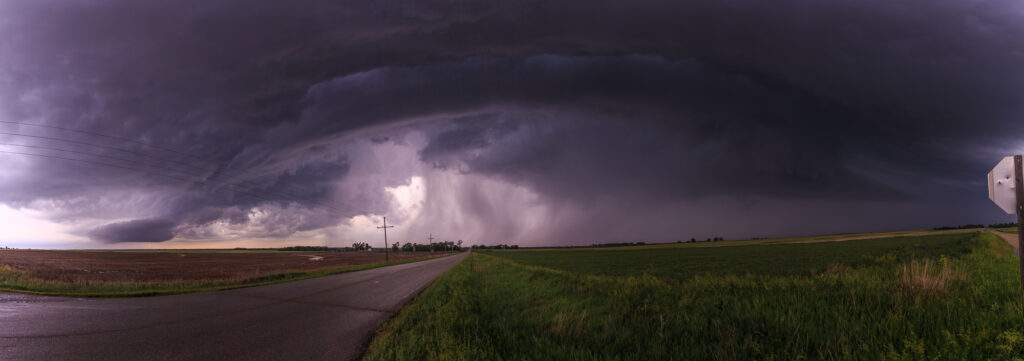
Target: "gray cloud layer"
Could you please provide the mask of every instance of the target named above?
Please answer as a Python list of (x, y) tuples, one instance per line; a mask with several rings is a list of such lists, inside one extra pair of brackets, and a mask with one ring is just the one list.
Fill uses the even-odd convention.
[[(1009, 1), (900, 3), (868, 1), (758, 3), (737, 1), (595, 3), (591, 2), (303, 2), (207, 2), (35, 1), (0, 3), (0, 121), (40, 124), (51, 128), (0, 124), (0, 160), (10, 171), (0, 184), (0, 202), (19, 207), (46, 208), (55, 220), (76, 224), (89, 236), (101, 242), (160, 242), (173, 237), (203, 239), (221, 237), (225, 228), (243, 227), (248, 237), (280, 237), (331, 227), (359, 215), (389, 213), (396, 202), (386, 188), (407, 184), (411, 176), (426, 176), (429, 199), (445, 199), (481, 226), (470, 227), (439, 209), (412, 224), (446, 230), (474, 229), (474, 237), (576, 242), (606, 234), (664, 239), (724, 231), (668, 217), (657, 230), (636, 226), (647, 208), (689, 219), (703, 212), (721, 215), (709, 225), (754, 208), (809, 217), (804, 223), (832, 224), (820, 231), (929, 226), (949, 222), (987, 222), (1002, 219), (986, 203), (980, 177), (1004, 154), (1019, 152), (1021, 73), (1022, 6)], [(533, 191), (552, 216), (552, 223), (529, 226), (507, 220), (517, 207), (497, 204), (486, 193), (498, 191), (486, 179)], [(775, 223), (757, 223), (735, 237), (787, 232)], [(454, 184), (429, 174), (444, 171), (467, 178)], [(907, 219), (899, 225), (873, 217), (879, 212)], [(416, 147), (416, 157), (397, 159), (401, 147)], [(905, 216), (906, 209), (923, 209), (924, 214)], [(272, 213), (254, 216), (253, 206)], [(818, 207), (808, 214), (792, 207)], [(709, 205), (707, 199), (736, 199)], [(580, 228), (604, 230), (581, 234)]]

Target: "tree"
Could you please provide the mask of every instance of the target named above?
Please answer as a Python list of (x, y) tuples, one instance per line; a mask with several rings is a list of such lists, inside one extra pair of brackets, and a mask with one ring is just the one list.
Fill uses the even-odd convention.
[(363, 242), (357, 242), (352, 244), (352, 248), (357, 251), (362, 251), (369, 250), (370, 248), (368, 244)]
[(399, 250), (399, 246), (397, 242), (392, 244), (392, 251), (394, 252), (398, 252)]

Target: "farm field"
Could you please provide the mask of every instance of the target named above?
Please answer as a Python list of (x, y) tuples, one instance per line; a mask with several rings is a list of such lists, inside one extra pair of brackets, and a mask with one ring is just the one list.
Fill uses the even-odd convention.
[[(961, 233), (983, 231), (983, 227), (973, 229), (931, 230), (910, 230), (872, 233), (851, 233), (779, 238), (765, 238), (745, 240), (733, 240), (713, 242), (700, 241), (694, 242), (660, 243), (614, 247), (584, 248), (582, 249), (603, 250), (623, 250), (677, 248), (696, 248), (737, 246), (783, 244), (804, 243), (837, 242), (852, 240), (900, 237), (905, 236), (916, 236)], [(540, 249), (544, 250), (559, 249), (564, 250), (573, 248), (533, 248), (527, 250), (535, 250)]]
[(733, 247), (673, 248), (620, 248), (613, 252), (591, 249), (552, 250), (543, 252), (523, 251), (506, 251), (489, 253), (518, 263), (545, 267), (579, 273), (618, 276), (630, 276), (647, 274), (669, 280), (684, 280), (700, 275), (741, 275), (748, 274), (772, 276), (810, 276), (826, 270), (830, 267), (856, 267), (912, 257), (937, 257), (941, 255), (957, 256), (971, 251), (970, 245), (962, 240), (973, 234), (961, 232), (914, 237), (875, 238), (852, 241), (793, 244), (769, 244)]
[(671, 249), (610, 251), (603, 249), (474, 252), (434, 284), (380, 330), (366, 357), (370, 360), (468, 359), (707, 360), (885, 359), (928, 360), (1016, 359), (1024, 355), (1024, 322), (1020, 302), (1019, 265), (1011, 247), (991, 233), (969, 232), (937, 235), (805, 244)]
[(314, 277), (430, 258), (428, 253), (399, 252), (389, 254), (390, 262), (385, 263), (385, 255), (381, 252), (289, 252), (267, 251), (53, 251), (31, 250), (0, 250), (0, 290), (37, 294), (79, 296), (131, 296), (184, 293), (253, 286)]

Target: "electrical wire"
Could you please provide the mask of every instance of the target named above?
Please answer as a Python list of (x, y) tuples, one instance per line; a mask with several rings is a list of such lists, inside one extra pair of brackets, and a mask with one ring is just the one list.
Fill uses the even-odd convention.
[[(184, 166), (194, 170), (205, 172), (209, 170), (190, 165), (182, 162), (146, 154), (136, 151), (86, 142), (53, 137), (7, 132), (0, 132), (0, 135), (18, 136), (53, 141), (82, 145), (122, 152), (140, 156), (163, 162), (168, 162)], [(307, 198), (303, 199), (298, 199), (302, 197), (280, 191), (274, 191), (278, 197), (285, 198), (292, 202), (301, 203), (312, 203), (332, 210), (339, 213), (342, 213), (340, 209), (332, 205)], [(148, 166), (185, 173), (189, 172), (120, 158), (56, 148), (47, 148), (36, 146), (31, 146), (33, 147), (100, 157), (135, 163), (136, 164), (144, 164)], [(214, 186), (215, 188), (230, 184), (238, 186), (242, 186), (242, 182), (249, 182), (254, 188), (260, 185), (247, 181), (232, 183), (226, 179), (222, 184)], [(118, 137), (109, 136), (108, 138), (126, 140)], [(188, 174), (201, 178), (206, 177), (202, 175)], [(10, 122), (0, 121), (3, 123), (12, 123)], [(263, 192), (270, 194), (268, 190)], [(28, 124), (26, 123), (15, 123), (18, 124)], [(89, 132), (88, 134), (96, 134)], [(66, 130), (66, 128), (59, 128)]]
[[(30, 156), (69, 161), (81, 162), (96, 165), (122, 169), (132, 171), (140, 171), (148, 174), (189, 183), (198, 183), (205, 186), (205, 182), (186, 179), (170, 175), (142, 170), (113, 164), (82, 159), (32, 153), (6, 151), (0, 150), (0, 154), (6, 154)], [(250, 191), (246, 190), (235, 190), (237, 194), (246, 197), (254, 198), (269, 203), (277, 203), (279, 200), (270, 199), (254, 194)], [(340, 217), (340, 214), (332, 213), (335, 216)]]
[[(85, 159), (64, 157), (52, 155), (10, 151), (0, 151), (3, 154), (21, 155), (86, 163), (137, 172), (141, 172), (156, 176), (175, 180), (188, 183), (198, 184), (205, 187), (210, 188), (211, 184), (205, 181), (182, 178), (183, 177), (150, 171), (138, 168)], [(226, 187), (236, 193), (249, 197), (258, 199), (270, 203), (276, 203), (282, 201), (279, 199), (274, 199), (268, 198), (258, 195), (260, 193), (271, 196), (276, 195), (262, 190), (242, 189), (234, 184), (222, 184), (217, 187)], [(25, 146), (28, 147), (37, 149), (61, 151), (90, 156), (94, 156), (140, 164), (145, 164), (142, 163), (124, 159), (69, 150), (36, 146)], [(324, 206), (332, 211), (337, 216), (342, 213), (341, 210), (328, 206)], [(288, 201), (301, 204), (304, 202), (294, 199), (285, 199)], [(146, 164), (148, 166), (175, 171), (173, 169)], [(14, 144), (0, 143), (0, 145), (12, 146), (24, 146)], [(277, 197), (282, 197), (279, 193)]]
[[(198, 156), (168, 148), (157, 146), (149, 143), (127, 138), (96, 132), (87, 131), (71, 128), (40, 124), (22, 122), (6, 121), (0, 120), (0, 124), (6, 124), (44, 128), (71, 132), (138, 144), (144, 146), (190, 157), (215, 166), (219, 169), (227, 168), (226, 164), (219, 162), (211, 161)], [(184, 165), (191, 168), (205, 172), (206, 169), (194, 167), (190, 165), (176, 161), (142, 154), (142, 153), (115, 147), (111, 147), (85, 142), (17, 133), (4, 133), (0, 132), (0, 134), (29, 137), (59, 141), (90, 146), (124, 152), (127, 152), (174, 163)], [(286, 195), (291, 198), (302, 198), (307, 202), (316, 203), (321, 206), (330, 207), (336, 211), (340, 211), (338, 208), (331, 205), (324, 205), (321, 201), (317, 201), (306, 197), (302, 197), (279, 190), (278, 192)], [(289, 187), (298, 191), (303, 191), (292, 184), (284, 184), (285, 187)], [(231, 180), (225, 176), (225, 184)], [(257, 187), (260, 185), (247, 181), (242, 182), (249, 182)]]
[(165, 148), (133, 139), (114, 136), (106, 134), (81, 130), (70, 128), (47, 125), (31, 123), (8, 121), (4, 121), (0, 120), (0, 123), (5, 124), (36, 127), (66, 131), (89, 135), (139, 144), (144, 146), (194, 158), (196, 159), (205, 161), (205, 159), (201, 157), (167, 148)]

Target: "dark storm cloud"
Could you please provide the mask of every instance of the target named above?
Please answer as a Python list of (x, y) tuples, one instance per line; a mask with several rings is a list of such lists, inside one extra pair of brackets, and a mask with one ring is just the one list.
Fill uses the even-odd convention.
[(173, 228), (176, 226), (176, 222), (164, 219), (138, 219), (130, 221), (113, 223), (99, 227), (88, 233), (91, 238), (105, 242), (117, 243), (126, 242), (162, 242), (172, 239), (174, 236)]
[[(465, 160), (471, 170), (523, 181), (555, 197), (591, 198), (587, 194), (608, 194), (609, 188), (625, 194), (644, 192), (667, 201), (686, 196), (738, 193), (792, 196), (892, 198), (901, 194), (848, 171), (844, 156), (846, 149), (865, 145), (865, 139), (850, 135), (869, 132), (875, 125), (862, 121), (853, 110), (811, 95), (808, 91), (776, 79), (691, 59), (673, 61), (651, 56), (581, 57), (543, 55), (527, 57), (471, 58), (462, 62), (406, 68), (384, 68), (339, 78), (313, 88), (309, 119), (354, 119), (384, 121), (437, 114), (485, 113), (458, 117), (448, 126), (442, 126), (420, 155), (425, 161), (443, 165), (454, 158), (471, 157)], [(516, 130), (521, 132), (497, 149), (487, 148)], [(885, 149), (872, 150), (858, 149), (877, 157), (884, 156)]]
[(488, 147), (496, 140), (518, 129), (519, 125), (518, 119), (514, 120), (507, 119), (493, 114), (482, 114), (473, 116), (461, 117), (453, 120), (444, 126), (438, 127), (435, 134), (427, 145), (419, 152), (422, 159), (430, 161), (453, 154), (459, 154)]
[[(1, 202), (23, 206), (44, 201), (59, 218), (109, 220), (91, 234), (107, 240), (167, 238), (168, 231), (198, 237), (219, 220), (234, 225), (255, 223), (245, 208), (265, 204), (284, 213), (259, 219), (268, 234), (282, 235), (334, 225), (339, 218), (388, 211), (390, 195), (383, 188), (404, 184), (411, 170), (360, 168), (353, 165), (375, 159), (373, 148), (404, 141), (403, 134), (418, 131), (428, 136), (419, 159), (435, 167), (523, 184), (551, 200), (602, 207), (593, 198), (622, 199), (643, 206), (725, 194), (745, 198), (955, 200), (963, 210), (942, 219), (995, 215), (985, 208), (977, 179), (1003, 154), (1020, 150), (1022, 6), (1010, 1), (238, 2), (25, 1), (0, 3), (0, 120), (67, 127), (103, 136), (1, 123), (2, 132), (76, 140), (79, 144), (2, 134), (3, 152), (33, 152), (60, 157), (80, 156), (51, 149), (60, 147), (106, 157), (89, 164), (51, 158), (18, 158), (7, 163), (19, 176), (3, 178)], [(159, 237), (141, 237), (135, 230), (150, 230)]]

